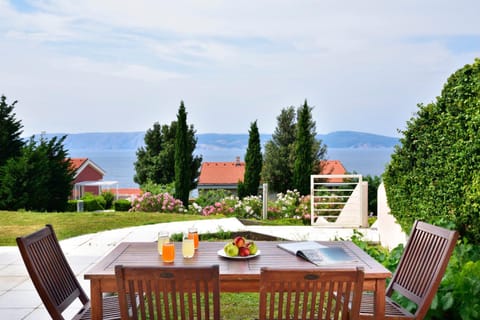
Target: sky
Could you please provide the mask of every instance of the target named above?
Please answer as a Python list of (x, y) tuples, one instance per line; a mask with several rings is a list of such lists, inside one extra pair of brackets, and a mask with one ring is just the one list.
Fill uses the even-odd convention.
[(417, 104), (433, 103), (450, 75), (480, 56), (480, 1), (410, 0), (401, 1), (311, 0), (221, 1), (217, 0), (173, 1), (149, 0), (0, 0), (0, 95), (5, 95), (8, 102), (18, 101), (14, 109), (17, 119), (22, 122), (24, 134), (102, 132), (147, 131), (154, 123), (169, 124), (175, 120), (181, 101), (185, 104), (188, 125), (193, 125), (197, 133), (247, 133), (255, 120), (260, 133), (273, 133), (282, 109), (292, 106), (298, 108), (306, 101), (311, 106), (317, 133), (324, 134), (343, 129), (397, 137), (418, 109)]

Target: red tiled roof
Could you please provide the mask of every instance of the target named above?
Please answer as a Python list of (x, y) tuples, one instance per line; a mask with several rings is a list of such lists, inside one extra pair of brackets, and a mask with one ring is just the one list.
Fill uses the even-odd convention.
[[(217, 185), (238, 184), (239, 181), (243, 181), (245, 170), (245, 163), (238, 160), (233, 162), (206, 162), (202, 163), (198, 184), (201, 185)], [(323, 166), (323, 171), (319, 174), (346, 174), (346, 170), (343, 165), (339, 160), (325, 160), (320, 162)], [(331, 182), (339, 182), (334, 180), (342, 181), (342, 179), (331, 179)]]
[[(347, 173), (345, 168), (341, 162), (342, 161), (336, 160), (322, 160), (321, 163), (322, 169), (320, 173), (320, 174), (327, 175), (343, 175)], [(339, 183), (343, 182), (343, 178), (329, 178), (331, 179), (327, 179), (327, 182), (334, 183)]]
[(79, 169), (88, 159), (89, 158), (70, 158), (70, 163), (71, 161), (72, 166), (75, 170)]
[(322, 169), (321, 174), (338, 174), (343, 175), (341, 174), (346, 174), (346, 170), (343, 165), (339, 160), (322, 160), (321, 163)]
[(245, 163), (238, 160), (233, 162), (206, 162), (202, 163), (201, 170), (198, 183), (199, 185), (212, 184), (238, 184), (239, 181), (243, 181), (244, 174), (245, 170)]
[[(120, 196), (137, 196), (141, 195), (142, 192), (140, 188), (118, 188), (118, 194)], [(111, 189), (105, 189), (105, 191), (108, 191), (116, 195), (117, 189), (113, 188), (109, 188)]]
[(101, 176), (105, 176), (105, 171), (101, 168), (95, 163), (91, 160), (87, 158), (69, 158), (70, 162), (73, 168), (76, 172), (75, 176), (77, 177), (86, 167), (91, 166), (92, 169), (98, 172)]

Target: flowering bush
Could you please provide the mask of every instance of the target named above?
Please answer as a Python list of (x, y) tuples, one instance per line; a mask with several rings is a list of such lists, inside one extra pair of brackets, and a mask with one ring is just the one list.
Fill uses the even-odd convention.
[(305, 195), (307, 196), (303, 196), (299, 199), (300, 203), (296, 209), (296, 216), (301, 218), (303, 222), (303, 224), (308, 225), (312, 224), (311, 223), (311, 216), (310, 209), (311, 211), (310, 204), (310, 195)]
[(163, 193), (155, 195), (149, 192), (147, 192), (139, 196), (133, 200), (131, 211), (133, 212), (137, 211), (148, 212), (157, 212), (180, 213), (185, 212), (185, 210), (182, 201), (174, 198), (173, 196), (168, 193)]
[(192, 203), (189, 209), (192, 213), (200, 214), (206, 216), (212, 215), (221, 214), (228, 216), (236, 215), (236, 207), (238, 203), (238, 197), (233, 196), (229, 196), (225, 198), (212, 204), (208, 204), (203, 207), (197, 202)]
[(310, 196), (301, 196), (297, 190), (288, 190), (285, 194), (281, 193), (277, 194), (277, 201), (269, 203), (268, 212), (268, 216), (271, 218), (288, 218), (305, 219), (303, 218), (306, 214), (310, 215), (310, 206), (309, 204), (310, 200)]
[[(241, 200), (236, 196), (232, 195), (227, 196), (222, 199), (216, 199), (212, 195), (218, 196), (220, 194), (211, 192), (205, 194), (196, 201), (191, 204), (189, 208), (190, 212), (196, 214), (200, 214), (206, 216), (220, 214), (227, 216), (235, 216), (241, 218), (250, 218), (261, 219), (262, 215), (263, 201), (262, 196), (250, 196), (246, 197)], [(310, 224), (310, 196), (301, 196), (297, 190), (292, 191), (287, 191), (285, 194), (279, 193), (276, 201), (269, 201), (267, 211), (268, 219), (280, 219), (287, 218), (302, 219), (305, 224)]]
[(239, 201), (238, 202), (235, 208), (235, 211), (239, 217), (248, 218), (253, 218), (260, 219), (262, 216), (262, 207), (263, 205), (261, 196), (248, 196)]

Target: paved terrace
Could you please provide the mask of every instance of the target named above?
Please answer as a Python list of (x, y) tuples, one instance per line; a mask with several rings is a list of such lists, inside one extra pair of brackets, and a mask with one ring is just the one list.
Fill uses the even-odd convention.
[[(353, 234), (353, 230), (346, 228), (323, 228), (308, 226), (251, 226), (243, 225), (237, 218), (225, 218), (225, 219), (167, 223), (135, 227), (125, 228), (85, 235), (61, 241), (61, 245), (68, 260), (86, 292), (90, 293), (89, 282), (83, 279), (84, 273), (99, 259), (115, 247), (117, 243), (125, 241), (155, 241), (159, 230), (166, 229), (171, 233), (181, 233), (191, 226), (197, 227), (200, 233), (212, 233), (220, 231), (248, 231), (296, 241), (311, 240), (332, 240), (340, 238), (347, 239)], [(0, 247), (0, 319), (24, 319), (35, 320), (50, 319), (27, 273), (17, 247)], [(366, 240), (377, 242), (379, 238), (376, 230), (370, 229), (358, 229), (364, 236)], [(72, 313), (79, 309), (81, 303), (77, 303), (64, 313), (67, 318), (71, 318)]]

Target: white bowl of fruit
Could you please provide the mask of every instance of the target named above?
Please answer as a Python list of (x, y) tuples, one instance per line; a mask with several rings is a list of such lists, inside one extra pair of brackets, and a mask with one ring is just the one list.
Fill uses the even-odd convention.
[(255, 257), (260, 255), (260, 251), (257, 246), (252, 240), (248, 240), (242, 236), (237, 236), (231, 241), (225, 244), (224, 247), (216, 252), (221, 256), (226, 258), (235, 259), (247, 259)]

